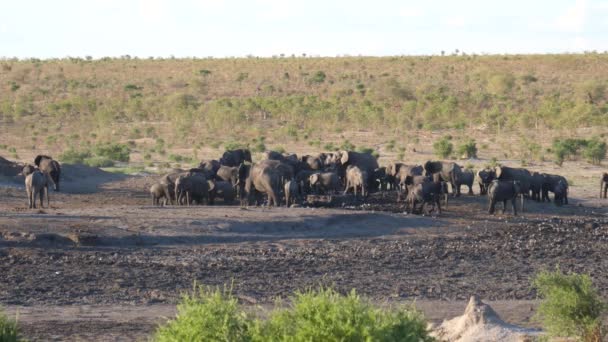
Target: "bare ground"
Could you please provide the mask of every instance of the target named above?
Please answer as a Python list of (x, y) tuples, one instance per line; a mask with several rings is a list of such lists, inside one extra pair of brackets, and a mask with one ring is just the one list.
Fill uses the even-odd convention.
[(62, 193), (52, 193), (51, 209), (27, 210), (23, 188), (10, 184), (0, 187), (0, 303), (12, 313), (18, 312), (26, 337), (35, 340), (122, 340), (145, 339), (163, 317), (170, 316), (181, 292), (191, 289), (194, 283), (213, 285), (234, 284), (234, 291), (246, 305), (267, 305), (279, 296), (286, 297), (295, 290), (329, 283), (344, 292), (353, 288), (379, 302), (399, 304), (414, 301), (434, 322), (461, 314), (469, 295), (476, 294), (490, 302), (507, 321), (530, 326), (535, 295), (529, 284), (536, 271), (558, 265), (565, 270), (590, 273), (603, 296), (608, 295), (608, 244), (608, 220), (606, 203), (592, 198), (593, 189), (572, 187), (570, 206), (558, 208), (551, 204), (528, 203), (527, 212), (520, 216), (485, 214), (485, 198), (464, 196), (453, 200), (444, 214), (436, 217), (405, 215), (400, 205), (394, 203), (394, 195), (373, 195), (369, 204), (330, 209), (293, 208), (241, 208), (234, 206), (153, 208), (144, 189), (153, 181), (153, 177), (130, 177), (102, 174), (82, 178), (76, 172), (67, 178)]

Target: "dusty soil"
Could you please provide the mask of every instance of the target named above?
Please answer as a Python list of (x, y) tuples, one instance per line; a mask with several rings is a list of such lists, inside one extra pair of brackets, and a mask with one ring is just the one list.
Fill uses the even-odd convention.
[(194, 283), (213, 285), (233, 283), (235, 292), (245, 305), (267, 305), (279, 296), (288, 296), (292, 291), (329, 283), (344, 292), (353, 288), (379, 302), (398, 304), (415, 300), (434, 322), (461, 314), (468, 298), (475, 293), (490, 303), (506, 321), (529, 326), (535, 294), (530, 287), (530, 277), (539, 270), (560, 265), (561, 269), (589, 273), (602, 294), (608, 296), (608, 216), (607, 203), (591, 197), (592, 189), (572, 187), (570, 205), (560, 208), (553, 205), (527, 202), (527, 212), (517, 217), (507, 214), (488, 215), (485, 211), (485, 198), (466, 195), (452, 200), (445, 212), (438, 216), (404, 215), (402, 206), (394, 203), (394, 194), (373, 195), (368, 204), (329, 209), (295, 208), (241, 208), (233, 206), (153, 208), (145, 190), (155, 179), (151, 176), (120, 176), (100, 172), (84, 177), (82, 170), (67, 170), (62, 193), (51, 193), (51, 208), (27, 210), (25, 192), (20, 184), (5, 182), (0, 185), (0, 302), (10, 313), (19, 312), (26, 337), (35, 340), (130, 340), (146, 337), (163, 317), (171, 316), (180, 293), (191, 289)]

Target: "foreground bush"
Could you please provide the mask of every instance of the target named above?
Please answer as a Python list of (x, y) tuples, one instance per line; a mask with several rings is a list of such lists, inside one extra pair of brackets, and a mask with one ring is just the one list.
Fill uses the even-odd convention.
[(440, 158), (443, 159), (450, 157), (453, 151), (453, 145), (451, 141), (450, 142), (451, 138), (452, 137), (446, 136), (439, 140), (434, 143), (433, 146), (434, 154)]
[(9, 318), (0, 310), (0, 342), (10, 342), (19, 341), (18, 336), (19, 333), (17, 323)]
[(301, 341), (433, 341), (427, 332), (427, 325), (421, 314), (412, 309), (398, 310), (381, 310), (360, 297), (353, 291), (345, 297), (331, 289), (323, 289), (298, 293), (291, 299), (292, 305), (286, 308), (278, 307), (270, 312), (267, 319), (256, 318), (239, 308), (237, 300), (229, 291), (200, 287), (193, 294), (184, 296), (178, 307), (178, 313), (175, 319), (158, 328), (154, 336), (154, 341)]
[(573, 273), (565, 274), (558, 269), (554, 272), (544, 271), (538, 274), (532, 282), (542, 300), (537, 312), (537, 316), (543, 324), (543, 328), (549, 335), (557, 337), (574, 337), (584, 341), (602, 341), (602, 328), (601, 315), (607, 307), (602, 301), (597, 292), (593, 287), (591, 279), (588, 275), (582, 275)]

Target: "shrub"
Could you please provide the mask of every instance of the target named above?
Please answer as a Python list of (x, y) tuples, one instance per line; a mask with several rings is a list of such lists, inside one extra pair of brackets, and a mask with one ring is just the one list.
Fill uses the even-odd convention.
[(452, 154), (453, 150), (453, 145), (448, 137), (444, 137), (434, 143), (433, 145), (434, 153), (439, 157), (444, 159), (449, 157)]
[(581, 148), (587, 146), (587, 141), (583, 139), (554, 139), (552, 146), (552, 150), (555, 156), (555, 163), (561, 166), (564, 160), (568, 158), (572, 158), (577, 156)]
[(353, 150), (357, 147), (348, 140), (345, 140), (340, 147), (340, 150), (352, 151)]
[(318, 71), (312, 76), (311, 81), (313, 83), (322, 83), (324, 82), (326, 78), (326, 74), (322, 71)]
[(367, 153), (372, 155), (376, 158), (379, 158), (379, 152), (372, 148), (364, 147), (358, 147), (357, 150), (358, 152), (363, 153)]
[(292, 299), (292, 304), (290, 308), (276, 310), (270, 314), (268, 320), (254, 322), (252, 329), (252, 341), (433, 341), (428, 335), (426, 323), (420, 313), (410, 309), (390, 311), (380, 310), (361, 298), (354, 290), (345, 296), (338, 293), (331, 289), (320, 289), (296, 294)]
[(19, 332), (18, 326), (16, 322), (10, 319), (0, 310), (0, 341), (5, 342), (15, 342), (21, 340), (18, 338)]
[(472, 158), (476, 158), (477, 156), (477, 148), (476, 143), (474, 139), (470, 139), (458, 146), (457, 150), (457, 154), (462, 157), (467, 159)]
[(97, 156), (95, 157), (87, 158), (83, 160), (83, 164), (84, 164), (91, 167), (99, 167), (97, 168), (106, 167), (111, 167), (115, 165), (114, 161), (105, 157), (101, 156)]
[[(224, 150), (226, 151), (239, 149), (243, 148), (247, 148), (247, 146), (239, 142), (234, 141), (230, 141), (223, 144), (224, 146)], [(214, 145), (213, 143), (212, 146)], [(213, 147), (216, 148), (218, 147)]]
[(226, 289), (222, 290), (203, 287), (201, 286), (191, 294), (184, 295), (177, 307), (177, 317), (156, 330), (153, 341), (248, 341), (248, 336), (246, 315), (239, 309), (237, 298), (232, 295), (231, 291)]
[(584, 148), (583, 152), (583, 156), (591, 163), (595, 165), (599, 165), (603, 159), (605, 159), (606, 154), (607, 150), (607, 146), (606, 142), (602, 141), (599, 138), (595, 137), (588, 141), (586, 146)]
[(73, 164), (84, 164), (84, 160), (93, 156), (89, 150), (83, 150), (79, 151), (72, 148), (66, 150), (61, 154), (59, 155), (59, 159), (62, 163)]
[(117, 143), (107, 143), (105, 144), (100, 144), (94, 147), (93, 151), (96, 156), (101, 157), (115, 161), (128, 162), (130, 158), (130, 153), (131, 151), (128, 145)]
[(584, 340), (595, 341), (601, 341), (601, 315), (607, 307), (601, 300), (597, 292), (593, 287), (591, 279), (588, 275), (582, 275), (574, 273), (565, 274), (557, 268), (554, 272), (546, 271), (540, 272), (533, 281), (533, 286), (542, 300), (538, 308), (537, 317), (542, 322), (544, 330), (552, 336), (561, 337), (576, 337)]

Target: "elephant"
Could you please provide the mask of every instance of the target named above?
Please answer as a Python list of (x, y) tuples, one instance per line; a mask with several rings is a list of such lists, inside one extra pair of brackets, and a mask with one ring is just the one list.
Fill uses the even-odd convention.
[(181, 175), (187, 173), (181, 170), (175, 170), (172, 172), (167, 174), (160, 178), (158, 184), (163, 187), (163, 191), (165, 195), (171, 203), (171, 204), (175, 204), (175, 182), (177, 178)]
[(453, 162), (433, 161), (427, 161), (424, 166), (424, 169), (427, 175), (431, 175), (437, 173), (439, 173), (443, 181), (444, 181), (450, 184), (452, 188), (452, 195), (455, 197), (460, 196), (460, 187), (462, 179), (462, 171), (461, 167), (457, 164)]
[(250, 204), (255, 200), (259, 205), (261, 194), (266, 194), (268, 197), (268, 206), (279, 206), (279, 196), (282, 189), (281, 186), (283, 177), (280, 172), (279, 168), (273, 166), (272, 163), (265, 163), (269, 161), (262, 161), (264, 162), (257, 163), (249, 167), (242, 167), (239, 171), (239, 178), (246, 174), (246, 176), (240, 197), (242, 205), (246, 201)]
[(30, 164), (27, 164), (23, 167), (21, 175), (22, 174), (25, 178), (26, 177), (30, 174), (36, 171), (37, 170), (36, 167)]
[(236, 197), (236, 191), (232, 183), (227, 181), (223, 181), (215, 180), (217, 181), (209, 180), (207, 181), (209, 188), (209, 204), (214, 204), (215, 199), (219, 197), (223, 199), (224, 204), (232, 204)]
[(297, 184), (299, 188), (299, 192), (301, 195), (305, 195), (310, 193), (311, 191), (310, 176), (313, 174), (318, 173), (317, 171), (307, 170), (301, 170), (295, 175), (294, 179)]
[(523, 195), (528, 196), (530, 191), (530, 186), (532, 182), (532, 175), (527, 169), (519, 168), (514, 168), (503, 166), (496, 166), (495, 171), (496, 179), (500, 180), (513, 181), (519, 181), (520, 190)]
[(378, 168), (373, 171), (373, 176), (372, 174), (373, 180), (373, 191), (387, 191), (389, 185), (387, 172), (387, 168), (383, 166)]
[[(262, 166), (267, 166), (275, 169), (280, 177), (280, 181), (281, 187), (285, 182), (293, 179), (295, 174), (294, 168), (290, 164), (276, 160), (263, 160), (256, 164)], [(281, 189), (282, 191), (282, 186)]]
[(405, 180), (409, 178), (407, 177), (422, 176), (424, 172), (423, 166), (419, 165), (406, 165), (402, 163), (396, 163), (391, 166), (391, 173), (395, 173), (395, 181), (398, 191), (398, 196), (397, 200), (398, 202), (402, 200), (402, 196), (406, 199), (408, 192), (408, 187)]
[(336, 172), (323, 172), (321, 173), (314, 173), (309, 176), (309, 183), (311, 187), (316, 190), (315, 193), (331, 194), (336, 192), (339, 190), (340, 184), (338, 176)]
[(221, 165), (219, 161), (215, 160), (204, 160), (199, 164), (198, 168), (201, 169), (209, 171), (209, 174), (215, 176), (217, 173)]
[(237, 167), (242, 164), (246, 162), (252, 163), (251, 152), (247, 149), (237, 149), (235, 150), (229, 150), (223, 153), (223, 154), (219, 161), (221, 165), (233, 167)]
[(605, 199), (607, 198), (608, 190), (608, 173), (603, 173), (601, 177), (600, 196), (600, 198), (604, 198)]
[(567, 202), (568, 184), (563, 181), (564, 180), (559, 180), (553, 189), (554, 197), (554, 202), (556, 206), (562, 206), (563, 204), (567, 204)]
[(531, 199), (540, 202), (543, 182), (543, 177), (540, 173), (536, 172), (533, 172), (531, 176), (530, 189), (531, 195)]
[(360, 189), (360, 192), (363, 197), (367, 197), (368, 194), (367, 189), (368, 182), (366, 180), (368, 179), (367, 172), (354, 165), (349, 165), (346, 170), (346, 174), (345, 178), (346, 180), (346, 184), (344, 193), (346, 195), (351, 188), (356, 198), (357, 196), (357, 189)]
[(518, 196), (521, 196), (521, 201), (522, 211), (523, 213), (524, 199), (521, 189), (520, 181), (514, 180), (497, 180), (492, 181), (488, 189), (489, 214), (493, 214), (495, 210), (495, 206), (498, 201), (503, 201), (503, 214), (506, 212), (507, 201), (511, 201), (513, 211), (513, 215), (517, 215), (516, 200)]
[(216, 180), (230, 182), (235, 187), (238, 181), (238, 167), (231, 167), (223, 165), (221, 165), (217, 171), (215, 177)]
[(39, 155), (35, 157), (34, 162), (40, 171), (49, 175), (53, 182), (54, 191), (60, 191), (60, 187), (59, 185), (61, 173), (61, 168), (60, 164), (56, 161), (52, 159), (52, 157), (44, 155)]
[(282, 153), (275, 151), (265, 151), (262, 155), (262, 160), (271, 160), (284, 161), (286, 158), (283, 153)]
[(317, 171), (323, 170), (324, 166), (324, 161), (325, 160), (321, 159), (320, 155), (314, 156), (309, 155), (305, 155), (300, 158), (301, 162), (305, 165), (307, 170), (319, 170)]
[(365, 177), (364, 180), (366, 187), (366, 191), (371, 186), (373, 186), (373, 171), (379, 167), (377, 160), (371, 153), (348, 151), (340, 151), (336, 153), (336, 164), (338, 167), (338, 176), (341, 178), (346, 179), (346, 171), (349, 165), (358, 167)]
[(487, 169), (479, 170), (477, 173), (478, 184), (480, 189), (480, 195), (487, 195), (488, 188), (490, 184), (496, 177), (494, 169), (493, 169), (485, 168)]
[(207, 178), (202, 173), (194, 172), (188, 172), (179, 175), (175, 181), (175, 194), (178, 205), (184, 205), (184, 199), (186, 205), (190, 206), (195, 201), (198, 205), (205, 203), (209, 204), (209, 186), (207, 182)]
[[(473, 189), (473, 185), (475, 177), (475, 173), (473, 171), (469, 170), (462, 170), (461, 179), (461, 180), (458, 186), (459, 188), (462, 184), (468, 186), (469, 192), (468, 190), (468, 195), (474, 195)], [(457, 191), (460, 192), (460, 189)]]
[(542, 202), (546, 201), (550, 202), (548, 194), (550, 192), (554, 192), (554, 196), (556, 187), (560, 181), (563, 183), (562, 187), (565, 187), (564, 192), (559, 195), (563, 197), (559, 200), (563, 204), (568, 204), (568, 182), (566, 178), (560, 175), (548, 174), (544, 173), (540, 175), (544, 178), (543, 179), (541, 199)]
[(25, 179), (25, 183), (26, 191), (28, 198), (28, 204), (30, 209), (36, 208), (36, 198), (39, 197), (40, 203), (40, 207), (43, 208), (44, 198), (46, 195), (47, 203), (47, 207), (50, 207), (49, 190), (48, 192), (49, 183), (53, 183), (52, 177), (48, 174), (39, 170), (35, 170), (35, 171), (27, 175)]
[[(442, 211), (441, 206), (441, 198), (443, 197), (445, 201), (445, 206), (447, 209), (448, 199), (448, 193), (447, 184), (440, 179), (442, 178), (437, 175), (433, 177), (423, 176), (410, 176), (407, 181), (413, 181), (406, 199), (406, 209), (410, 210), (412, 213), (416, 212), (416, 204), (421, 203), (420, 212), (423, 212), (426, 204), (433, 204), (433, 210), (436, 205), (439, 215)], [(413, 185), (415, 181), (417, 184)]]
[(300, 199), (299, 185), (298, 184), (295, 180), (290, 180), (285, 183), (284, 187), (285, 199), (287, 208), (288, 207), (292, 204), (296, 204)]
[[(171, 198), (170, 194), (166, 192), (166, 187), (162, 184), (160, 182), (152, 185), (149, 190), (150, 193), (152, 198), (152, 204), (158, 206), (160, 205), (163, 206), (167, 205), (171, 199)], [(162, 202), (159, 200), (163, 200)]]

